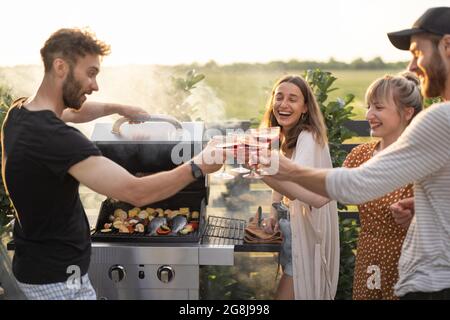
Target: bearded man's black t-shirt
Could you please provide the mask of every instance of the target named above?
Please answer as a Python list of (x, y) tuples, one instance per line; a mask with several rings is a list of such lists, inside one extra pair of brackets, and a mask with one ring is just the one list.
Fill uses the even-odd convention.
[(78, 194), (79, 182), (67, 172), (73, 165), (91, 156), (102, 155), (97, 147), (78, 130), (67, 125), (50, 110), (30, 111), (23, 107), (12, 107), (4, 124), (3, 141), (6, 158), (5, 173), (6, 184), (17, 214), (13, 234), (16, 248), (13, 260), (13, 271), (18, 281), (30, 284), (46, 284), (66, 281), (78, 266), (81, 276), (88, 271), (91, 251), (90, 230), (86, 215)]

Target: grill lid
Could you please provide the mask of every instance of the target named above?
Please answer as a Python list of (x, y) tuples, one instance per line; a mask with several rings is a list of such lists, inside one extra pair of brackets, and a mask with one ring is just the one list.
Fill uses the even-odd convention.
[[(203, 145), (204, 122), (181, 122), (181, 129), (176, 127), (173, 122), (167, 122), (155, 121), (136, 124), (123, 123), (120, 127), (120, 134), (113, 133), (113, 123), (99, 123), (95, 124), (91, 139), (101, 151), (104, 156), (119, 164), (132, 174), (145, 173), (150, 174), (170, 170), (183, 163), (188, 161), (202, 151)], [(187, 189), (205, 189), (207, 186), (207, 180), (202, 178), (190, 185)]]

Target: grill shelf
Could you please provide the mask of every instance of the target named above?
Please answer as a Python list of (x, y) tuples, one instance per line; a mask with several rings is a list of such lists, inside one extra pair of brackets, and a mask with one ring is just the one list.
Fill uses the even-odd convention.
[(246, 225), (245, 220), (222, 217), (214, 216), (209, 216), (205, 231), (203, 235), (203, 243), (206, 243), (216, 245), (242, 245), (244, 237), (244, 230)]
[(202, 239), (202, 244), (223, 245), (234, 245), (234, 252), (280, 252), (281, 244), (250, 244), (244, 242), (244, 236), (246, 224), (246, 220), (215, 216), (208, 216), (208, 222), (205, 228)]

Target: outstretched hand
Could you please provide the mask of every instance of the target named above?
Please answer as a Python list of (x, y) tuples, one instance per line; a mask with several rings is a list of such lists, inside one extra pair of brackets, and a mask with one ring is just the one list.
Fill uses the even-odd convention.
[(227, 153), (224, 149), (216, 148), (216, 145), (220, 142), (211, 139), (203, 150), (203, 151), (193, 158), (194, 163), (196, 163), (201, 169), (204, 174), (211, 173), (219, 170), (222, 166), (226, 159)]
[(258, 160), (265, 172), (269, 175), (276, 179), (281, 180), (289, 180), (292, 174), (296, 167), (296, 165), (293, 161), (286, 157), (277, 150), (274, 150), (269, 153), (271, 154), (263, 155), (259, 155)]

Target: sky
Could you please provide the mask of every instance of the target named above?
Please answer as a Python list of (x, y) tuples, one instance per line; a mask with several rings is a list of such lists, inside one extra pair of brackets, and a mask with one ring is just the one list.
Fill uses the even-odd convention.
[(96, 33), (97, 37), (111, 45), (112, 54), (104, 59), (104, 65), (155, 64), (206, 63), (212, 59), (221, 65), (236, 62), (264, 62), (289, 59), (326, 61), (332, 57), (337, 60), (348, 62), (360, 57), (366, 60), (379, 56), (386, 61), (407, 61), (410, 53), (395, 49), (387, 39), (386, 33), (407, 28), (429, 7), (450, 5), (450, 0), (250, 0), (71, 0), (2, 0), (0, 7), (0, 28), (2, 32), (0, 44), (0, 66), (10, 66), (28, 64), (41, 64), (39, 50), (52, 32), (64, 27), (88, 27)]

